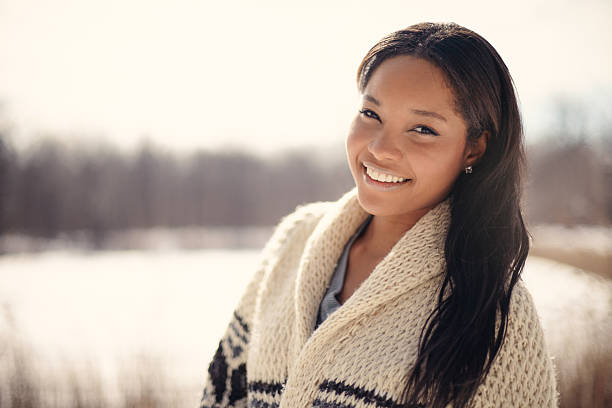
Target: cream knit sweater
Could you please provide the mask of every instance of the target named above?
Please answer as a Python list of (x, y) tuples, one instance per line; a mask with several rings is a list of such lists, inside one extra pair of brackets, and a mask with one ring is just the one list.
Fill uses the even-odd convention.
[[(449, 202), (444, 201), (427, 213), (396, 244), (349, 299), (313, 332), (317, 311), (344, 245), (368, 214), (360, 207), (354, 188), (336, 202), (304, 205), (283, 219), (264, 249), (259, 266), (235, 310), (208, 370), (200, 407), (309, 408), (360, 408), (397, 407), (405, 378), (416, 357), (420, 331), (434, 306), (445, 267), (443, 247), (450, 217)], [(520, 280), (513, 291), (507, 336), (484, 382), (472, 402), (472, 407), (555, 407), (557, 403), (553, 366), (546, 348), (539, 320), (531, 298)]]

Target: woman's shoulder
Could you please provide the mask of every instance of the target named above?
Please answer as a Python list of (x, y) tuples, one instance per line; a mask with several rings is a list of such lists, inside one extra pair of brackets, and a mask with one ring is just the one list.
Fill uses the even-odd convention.
[(330, 201), (319, 201), (307, 203), (297, 205), (294, 211), (282, 217), (275, 229), (278, 230), (290, 230), (305, 227), (309, 225), (316, 224), (331, 207), (334, 203)]
[(540, 318), (530, 291), (522, 279), (519, 279), (512, 292), (509, 308), (507, 332), (503, 347), (511, 356), (514, 361), (523, 360), (526, 356), (517, 355), (525, 353), (540, 356), (548, 353), (546, 346)]
[(539, 315), (533, 298), (527, 286), (523, 280), (519, 279), (513, 289), (510, 301), (510, 309), (508, 318), (509, 329), (527, 335), (531, 335), (534, 330), (541, 334), (541, 324)]
[(289, 241), (293, 241), (297, 239), (306, 239), (326, 212), (333, 206), (334, 202), (328, 201), (318, 201), (296, 205), (294, 211), (282, 217), (276, 225), (270, 238), (264, 248), (262, 252), (264, 256), (273, 252), (276, 252), (286, 245)]
[(297, 205), (294, 211), (283, 218), (285, 218), (294, 220), (294, 222), (308, 222), (317, 221), (333, 206), (334, 202), (332, 201), (317, 201)]
[(276, 229), (290, 229), (302, 225), (316, 224), (326, 213), (333, 212), (335, 218), (342, 215), (354, 213), (356, 207), (361, 208), (358, 203), (357, 196), (357, 188), (355, 187), (344, 193), (344, 194), (336, 200), (326, 201), (315, 201), (297, 205), (294, 211), (289, 214), (284, 216), (277, 225)]
[(527, 287), (523, 281), (519, 280), (513, 289), (510, 302), (509, 309), (507, 332), (499, 352), (494, 359), (491, 369), (484, 382), (478, 389), (475, 407), (483, 407), (504, 405), (521, 406), (556, 407), (558, 403), (554, 366), (545, 339), (540, 319), (533, 299)]

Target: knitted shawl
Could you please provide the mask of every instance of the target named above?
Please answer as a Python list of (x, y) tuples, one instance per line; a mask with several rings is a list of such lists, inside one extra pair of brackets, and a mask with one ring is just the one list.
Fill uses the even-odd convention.
[[(447, 199), (433, 208), (405, 233), (346, 302), (313, 331), (320, 302), (325, 293), (336, 264), (346, 242), (368, 215), (357, 201), (357, 190), (353, 189), (336, 202), (320, 202), (302, 206), (282, 220), (263, 250), (259, 265), (233, 313), (209, 366), (200, 407), (312, 408), (400, 408), (400, 396), (408, 375), (416, 360), (419, 336), (429, 314), (434, 310), (445, 270), (444, 245), (450, 219), (450, 205)], [(512, 294), (507, 335), (490, 371), (471, 402), (471, 407), (556, 407), (557, 403), (553, 366), (546, 348), (540, 323), (531, 297), (520, 280)]]

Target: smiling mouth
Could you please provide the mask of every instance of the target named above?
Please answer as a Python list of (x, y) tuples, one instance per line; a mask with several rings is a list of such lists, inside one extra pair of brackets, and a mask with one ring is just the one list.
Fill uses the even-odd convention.
[(386, 173), (374, 168), (368, 166), (362, 163), (364, 177), (369, 183), (374, 185), (391, 187), (395, 186), (399, 186), (408, 183), (413, 179), (405, 178)]

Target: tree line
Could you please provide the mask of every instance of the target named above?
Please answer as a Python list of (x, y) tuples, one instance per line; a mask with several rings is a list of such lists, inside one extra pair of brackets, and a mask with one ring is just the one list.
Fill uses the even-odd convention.
[[(15, 150), (4, 135), (0, 134), (0, 233), (9, 232), (49, 238), (63, 232), (85, 231), (102, 238), (106, 232), (133, 228), (203, 226), (257, 226), (272, 225), (299, 204), (319, 200), (334, 200), (354, 185), (343, 154), (339, 153), (336, 160), (325, 163), (315, 159), (309, 151), (292, 151), (269, 160), (240, 151), (215, 152), (202, 150), (187, 154), (173, 154), (147, 143), (132, 153), (123, 153), (110, 147), (76, 148), (51, 139), (25, 150)], [(565, 138), (566, 143), (553, 143), (547, 138), (528, 149), (529, 168), (526, 205), (528, 220), (532, 223), (593, 224), (609, 225), (612, 218), (612, 143), (608, 137), (596, 147), (582, 139)]]
[(53, 237), (62, 232), (85, 230), (100, 234), (110, 230), (157, 227), (212, 226), (250, 226), (275, 224), (281, 216), (293, 210), (298, 204), (310, 201), (335, 199), (352, 185), (352, 178), (344, 163), (321, 164), (311, 160), (305, 152), (292, 152), (272, 160), (266, 160), (244, 152), (233, 151), (223, 152), (198, 151), (188, 155), (172, 154), (146, 143), (133, 153), (122, 153), (109, 147), (93, 149), (73, 149), (51, 138), (26, 151), (17, 151), (11, 148), (5, 139), (0, 138), (0, 231), (21, 233), (41, 237)]

